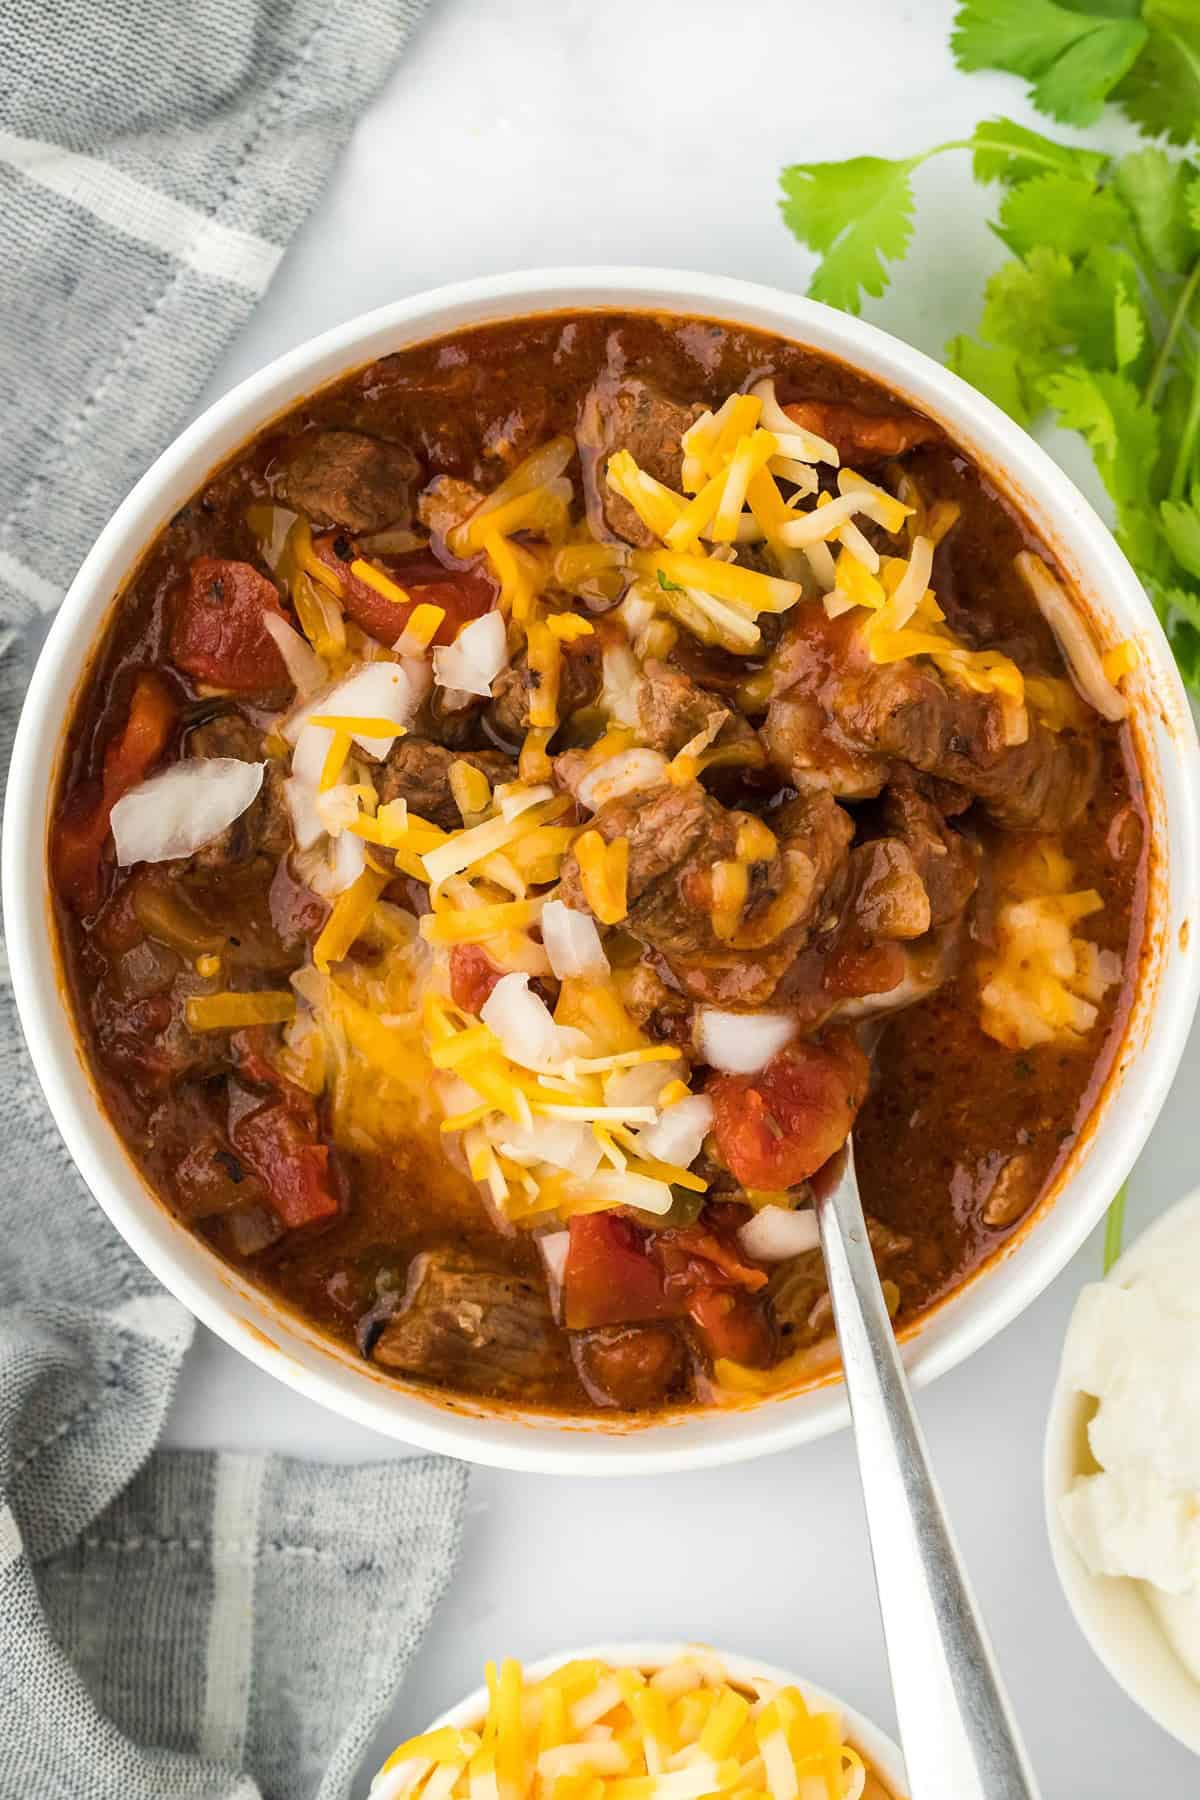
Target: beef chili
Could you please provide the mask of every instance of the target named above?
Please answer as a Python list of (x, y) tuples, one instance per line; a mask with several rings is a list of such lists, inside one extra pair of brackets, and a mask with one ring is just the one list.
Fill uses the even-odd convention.
[(1138, 966), (1150, 844), (1120, 682), (1136, 652), (1098, 643), (1025, 522), (940, 428), (855, 372), (789, 343), (700, 319), (590, 312), (495, 324), (390, 355), (297, 406), (215, 473), (154, 542), (118, 602), (74, 709), (49, 853), (68, 990), (102, 1101), (156, 1194), (219, 1255), (384, 1372), (455, 1395), (577, 1411), (706, 1403), (794, 1386), (829, 1361), (831, 1324), (808, 1182), (853, 1128), (873, 1244), (894, 1318), (904, 1326), (971, 1274), (1031, 1212), (1082, 1128), (1112, 1060)]

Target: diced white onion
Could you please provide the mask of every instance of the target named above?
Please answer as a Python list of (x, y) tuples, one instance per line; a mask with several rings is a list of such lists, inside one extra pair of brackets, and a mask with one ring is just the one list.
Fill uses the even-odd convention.
[(773, 1205), (763, 1206), (738, 1232), (739, 1240), (746, 1253), (759, 1261), (768, 1262), (786, 1260), (815, 1249), (819, 1243), (819, 1232), (815, 1213), (811, 1210), (795, 1211)]
[(434, 680), (439, 686), (473, 696), (491, 697), (493, 681), (507, 663), (507, 645), (504, 618), (499, 611), (493, 610), (463, 626), (451, 645), (436, 647), (433, 652)]
[(639, 696), (644, 680), (635, 657), (627, 644), (615, 642), (605, 644), (602, 655), (602, 688), (598, 703), (601, 710), (616, 723), (635, 728), (639, 725)]
[(312, 848), (326, 831), (326, 826), (317, 807), (317, 790), (314, 786), (291, 777), (284, 784), (283, 792), (291, 817), (293, 833), (298, 848), (303, 851)]
[(328, 666), (303, 637), (278, 614), (264, 608), (263, 624), (279, 650), (289, 675), (302, 698), (322, 687), (329, 679)]
[(397, 733), (387, 737), (376, 737), (354, 733), (354, 741), (367, 753), (379, 758), (385, 758), (397, 734), (411, 722), (419, 704), (419, 696), (405, 668), (393, 662), (377, 661), (364, 666), (326, 696), (321, 710), (332, 715), (393, 720), (398, 728)]
[(551, 1067), (564, 1061), (564, 1049), (559, 1030), (544, 1002), (529, 987), (529, 976), (519, 973), (511, 973), (501, 978), (480, 1011), (480, 1017), (500, 1041), (505, 1054), (520, 1066), (536, 1070)]
[(590, 1127), (570, 1120), (536, 1117), (528, 1127), (519, 1127), (506, 1120), (501, 1128), (502, 1141), (497, 1142), (497, 1148), (512, 1160), (526, 1167), (544, 1162), (583, 1178), (590, 1176), (598, 1168), (601, 1158), (601, 1148)]
[(639, 1148), (652, 1157), (684, 1168), (689, 1167), (699, 1154), (713, 1119), (713, 1102), (704, 1095), (689, 1095), (664, 1109), (657, 1123), (638, 1133)]
[(648, 748), (631, 748), (608, 758), (586, 774), (578, 783), (577, 796), (582, 804), (594, 811), (607, 801), (621, 797), (631, 792), (663, 785), (667, 779), (667, 760), (662, 753)]
[(366, 869), (366, 845), (363, 839), (353, 833), (341, 832), (332, 841), (330, 892), (337, 894), (350, 887)]
[(646, 1212), (664, 1214), (670, 1210), (674, 1197), (669, 1184), (653, 1178), (632, 1174), (627, 1171), (613, 1173), (597, 1173), (585, 1183), (588, 1196), (611, 1205), (627, 1205)]
[(332, 836), (342, 832), (359, 818), (361, 811), (358, 793), (353, 785), (346, 783), (339, 783), (326, 791), (317, 793), (314, 804), (316, 814), (325, 830)]
[[(342, 681), (307, 699), (303, 705), (294, 709), (277, 727), (287, 742), (296, 746), (313, 714), (390, 720), (397, 724), (397, 733), (385, 737), (371, 737), (355, 734), (355, 741), (369, 754), (381, 758), (386, 756), (395, 736), (410, 723), (420, 704), (422, 693), (408, 666), (389, 661), (380, 660), (363, 664)], [(321, 735), (320, 740), (326, 752), (333, 736), (326, 728), (314, 727)]]
[(189, 856), (214, 839), (246, 811), (261, 790), (266, 763), (221, 757), (186, 759), (147, 779), (124, 795), (112, 808), (111, 824), (119, 866), (140, 862), (158, 862)]
[(536, 1240), (538, 1249), (543, 1261), (552, 1310), (556, 1317), (560, 1317), (562, 1294), (566, 1264), (570, 1243), (570, 1233), (566, 1229), (542, 1234)]
[(702, 1008), (699, 1014), (696, 1027), (697, 1046), (702, 1060), (718, 1070), (741, 1074), (755, 1073), (765, 1067), (795, 1035), (797, 1027), (794, 1015), (783, 1013), (731, 1013), (712, 1008)]
[(438, 1095), (444, 1114), (448, 1117), (471, 1111), (484, 1103), (484, 1096), (460, 1077), (444, 1071), (436, 1077)]
[(672, 1061), (663, 1060), (615, 1070), (604, 1077), (604, 1094), (607, 1105), (632, 1107), (655, 1104), (664, 1087), (674, 1080), (683, 1078), (685, 1071), (682, 1060)]
[(316, 790), (321, 777), (334, 734), (321, 727), (305, 725), (297, 738), (292, 759), (292, 778)]
[(1027, 583), (1043, 616), (1053, 633), (1076, 686), (1086, 701), (1104, 718), (1111, 721), (1123, 720), (1128, 710), (1126, 701), (1105, 673), (1099, 652), (1086, 622), (1040, 556), (1024, 550), (1015, 557), (1015, 565)]
[(540, 922), (543, 942), (554, 974), (560, 980), (576, 977), (600, 981), (608, 979), (610, 967), (595, 923), (591, 916), (568, 908), (562, 901), (550, 900), (543, 909)]

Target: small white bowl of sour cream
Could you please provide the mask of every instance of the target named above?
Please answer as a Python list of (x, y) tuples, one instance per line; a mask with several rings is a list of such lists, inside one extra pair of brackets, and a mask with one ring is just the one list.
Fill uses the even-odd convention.
[[(1049, 1415), (1044, 1463), (1045, 1504), (1052, 1555), (1067, 1602), (1097, 1657), (1130, 1698), (1175, 1738), (1200, 1755), (1200, 1580), (1187, 1593), (1173, 1594), (1140, 1575), (1097, 1573), (1096, 1566), (1155, 1569), (1168, 1579), (1192, 1531), (1200, 1543), (1200, 1487), (1154, 1486), (1152, 1470), (1178, 1466), (1181, 1447), (1200, 1464), (1200, 1194), (1199, 1189), (1172, 1207), (1135, 1241), (1100, 1284), (1083, 1292), (1072, 1321)], [(1122, 1484), (1087, 1488), (1088, 1481), (1115, 1475)]]

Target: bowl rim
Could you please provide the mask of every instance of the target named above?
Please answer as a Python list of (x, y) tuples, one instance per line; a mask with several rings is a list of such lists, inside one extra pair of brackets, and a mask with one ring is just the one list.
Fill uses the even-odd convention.
[[(1078, 1628), (1099, 1662), (1128, 1697), (1173, 1738), (1200, 1756), (1200, 1683), (1187, 1672), (1153, 1613), (1141, 1580), (1093, 1575), (1079, 1555), (1062, 1521), (1059, 1504), (1079, 1470), (1078, 1447), (1093, 1404), (1092, 1397), (1070, 1387), (1065, 1377), (1064, 1357), (1060, 1354), (1047, 1420), (1043, 1452), (1043, 1502), (1052, 1559), (1065, 1600)], [(1146, 1226), (1102, 1279), (1116, 1285), (1139, 1272), (1148, 1251), (1170, 1240), (1184, 1225), (1200, 1223), (1200, 1187), (1196, 1187)]]
[[(632, 1667), (650, 1672), (699, 1647), (716, 1654), (734, 1683), (760, 1677), (780, 1686), (791, 1685), (799, 1688), (807, 1703), (822, 1711), (836, 1711), (842, 1716), (848, 1740), (887, 1785), (894, 1800), (907, 1800), (908, 1782), (902, 1755), (896, 1743), (873, 1722), (837, 1696), (793, 1672), (752, 1657), (710, 1646), (658, 1640), (646, 1642), (589, 1645), (543, 1656), (523, 1667), (526, 1678), (537, 1681), (572, 1660), (600, 1660), (616, 1667)], [(427, 1729), (432, 1730), (445, 1725), (465, 1726), (482, 1717), (488, 1702), (487, 1686), (481, 1686), (440, 1714)]]
[(772, 287), (687, 271), (604, 267), (537, 270), (479, 278), (419, 293), (343, 323), (288, 351), (220, 397), (162, 452), (109, 520), (85, 559), (51, 625), (28, 691), (13, 750), (3, 834), (3, 898), (15, 998), (32, 1059), (56, 1123), (88, 1187), (140, 1259), (198, 1318), (253, 1361), (342, 1416), (404, 1441), (485, 1464), (553, 1473), (651, 1473), (717, 1465), (785, 1449), (843, 1426), (850, 1417), (840, 1381), (825, 1380), (796, 1394), (613, 1429), (600, 1420), (499, 1412), (425, 1395), (370, 1373), (216, 1260), (152, 1195), (97, 1103), (60, 995), (50, 938), (44, 856), (28, 857), (28, 843), (43, 844), (60, 731), (88, 653), (116, 593), (172, 510), (220, 463), (287, 406), (389, 350), (501, 319), (568, 310), (674, 311), (772, 331), (866, 371), (934, 416), (1009, 490), (1064, 563), (1092, 609), (1113, 602), (1144, 650), (1143, 759), (1160, 729), (1171, 756), (1158, 752), (1154, 773), (1165, 789), (1169, 885), (1157, 903), (1166, 918), (1153, 981), (1138, 989), (1144, 1036), (1135, 1046), (1127, 1030), (1109, 1084), (1052, 1195), (999, 1255), (923, 1320), (905, 1352), (915, 1382), (924, 1383), (958, 1364), (1024, 1310), (1080, 1246), (1135, 1159), (1171, 1084), (1200, 991), (1200, 959), (1180, 942), (1188, 897), (1200, 891), (1200, 754), (1181, 680), (1144, 593), (1108, 530), (1069, 479), (1022, 429), (953, 373), (874, 325)]

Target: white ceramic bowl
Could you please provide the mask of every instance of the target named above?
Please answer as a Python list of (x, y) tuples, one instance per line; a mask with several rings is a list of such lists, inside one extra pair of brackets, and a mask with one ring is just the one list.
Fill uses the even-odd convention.
[[(1200, 1686), (1179, 1659), (1164, 1632), (1143, 1582), (1092, 1574), (1078, 1554), (1062, 1522), (1059, 1502), (1078, 1476), (1095, 1470), (1088, 1448), (1087, 1428), (1096, 1408), (1092, 1398), (1069, 1387), (1060, 1368), (1049, 1415), (1044, 1460), (1044, 1490), (1048, 1532), (1055, 1566), (1068, 1604), (1090, 1646), (1116, 1682), (1155, 1721), (1194, 1752), (1200, 1755)], [(1165, 1212), (1127, 1249), (1106, 1278), (1115, 1284), (1131, 1279), (1186, 1230), (1194, 1237), (1200, 1218), (1200, 1189)]]
[[(898, 1747), (872, 1723), (843, 1702), (800, 1677), (752, 1659), (718, 1650), (718, 1655), (733, 1683), (747, 1682), (756, 1678), (798, 1688), (812, 1710), (836, 1712), (842, 1716), (846, 1738), (889, 1789), (895, 1800), (903, 1800), (909, 1791), (902, 1757)], [(683, 1644), (636, 1643), (585, 1647), (542, 1659), (526, 1668), (527, 1678), (538, 1680), (574, 1659), (597, 1659), (616, 1666), (630, 1666), (650, 1673), (679, 1657), (689, 1647)], [(481, 1687), (438, 1718), (429, 1729), (447, 1725), (470, 1727), (479, 1722), (487, 1711), (487, 1690)]]
[(1020, 1314), (1076, 1250), (1133, 1164), (1169, 1087), (1194, 1009), (1198, 985), (1197, 932), (1187, 928), (1200, 886), (1200, 758), (1182, 684), (1149, 603), (1107, 529), (1058, 466), (1002, 412), (942, 366), (869, 324), (780, 290), (705, 275), (637, 269), (572, 269), (484, 278), (407, 299), (336, 328), (279, 359), (216, 403), (165, 451), (118, 510), (82, 566), (57, 616), (31, 683), (14, 750), (4, 830), (3, 895), (14, 989), (35, 1068), (69, 1150), (102, 1207), (145, 1263), (202, 1321), (261, 1366), (329, 1408), (387, 1435), (483, 1463), (548, 1472), (645, 1473), (737, 1461), (797, 1444), (845, 1424), (849, 1413), (838, 1381), (722, 1412), (682, 1413), (641, 1426), (499, 1413), (465, 1402), (448, 1403), (402, 1387), (306, 1327), (222, 1263), (150, 1194), (98, 1106), (62, 999), (49, 918), (44, 848), (64, 722), (110, 604), (147, 544), (211, 471), (268, 421), (317, 388), (390, 351), (488, 320), (572, 308), (659, 309), (716, 318), (791, 338), (864, 370), (943, 423), (1023, 510), (1085, 595), (1107, 642), (1132, 636), (1143, 660), (1130, 679), (1158, 863), (1150, 897), (1150, 951), (1125, 1040), (1101, 1104), (1050, 1195), (994, 1262), (922, 1323), (906, 1350), (914, 1380), (925, 1383), (959, 1362)]

